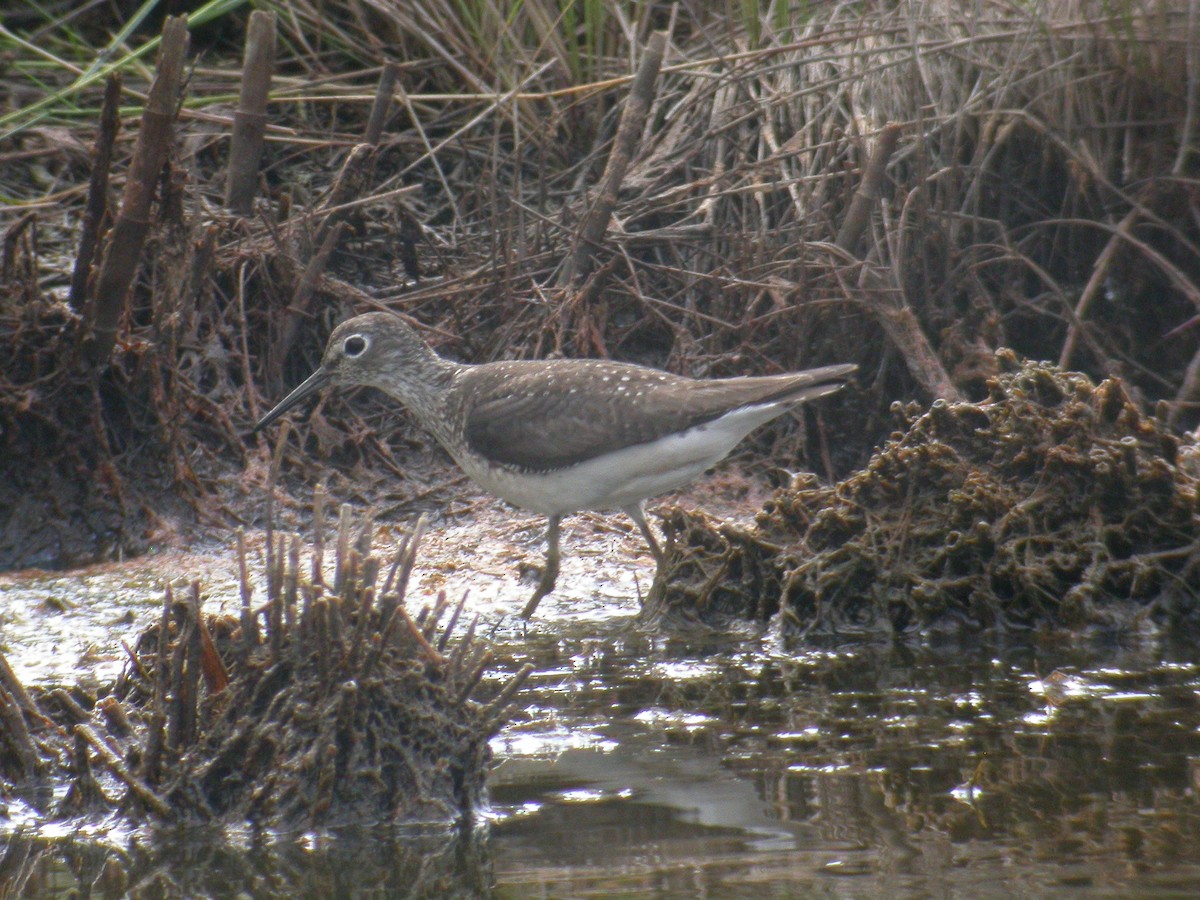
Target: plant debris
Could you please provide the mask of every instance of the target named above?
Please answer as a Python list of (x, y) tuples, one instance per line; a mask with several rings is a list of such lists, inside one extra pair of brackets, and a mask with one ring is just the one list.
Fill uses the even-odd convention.
[(821, 486), (813, 475), (801, 475), (764, 505), (753, 528), (724, 524), (676, 508), (667, 512), (668, 562), (650, 590), (644, 616), (715, 624), (731, 618), (763, 620), (778, 613), (787, 627), (808, 634), (898, 633), (937, 630), (1037, 627), (1132, 629), (1195, 621), (1200, 610), (1200, 500), (1196, 475), (1180, 464), (1180, 441), (1159, 421), (1141, 413), (1118, 378), (1095, 385), (1085, 376), (1035, 362), (1021, 363), (1011, 351), (1000, 351), (995, 357), (1001, 372), (987, 381), (988, 398), (978, 403), (937, 401), (928, 408), (895, 404), (901, 427), (863, 469), (831, 487)]
[[(267, 447), (245, 436), (251, 422), (311, 369), (333, 325), (352, 314), (383, 307), (420, 323), (440, 350), (468, 361), (556, 356), (617, 358), (701, 377), (786, 371), (851, 360), (874, 377), (832, 410), (806, 413), (808, 429), (779, 421), (750, 439), (758, 454), (820, 463), (830, 479), (860, 465), (887, 431), (894, 398), (979, 396), (999, 346), (1103, 376), (1119, 371), (1138, 397), (1169, 402), (1172, 426), (1195, 428), (1200, 367), (1192, 334), (1200, 291), (1192, 96), (1175, 76), (1189, 67), (1188, 10), (1180, 3), (1101, 16), (1079, 1), (998, 5), (985, 16), (944, 4), (836, 4), (783, 24), (739, 18), (704, 3), (628, 16), (600, 3), (588, 28), (525, 3), (509, 15), (468, 22), (450, 6), (379, 5), (366, 17), (303, 0), (277, 19), (238, 4), (207, 12), (222, 24), (167, 18), (153, 70), (147, 50), (159, 18), (115, 29), (107, 6), (55, 20), (16, 12), (0, 44), (13, 77), (0, 79), (2, 184), (9, 202), (0, 213), (0, 567), (62, 567), (144, 551), (193, 530), (253, 522)], [(403, 509), (452, 498), (443, 467), (428, 472), (428, 444), (371, 393), (327, 398), (306, 420), (285, 457), (284, 476), (296, 486), (328, 472), (333, 495)]]
[[(242, 603), (240, 616), (202, 614), (198, 581), (183, 600), (167, 590), (161, 620), (139, 636), (124, 674), (106, 697), (58, 688), (38, 696), (24, 689), (5, 663), (0, 669), (0, 797), (19, 796), (48, 820), (112, 811), (137, 822), (225, 822), (286, 829), (390, 823), (463, 821), (483, 807), (490, 739), (504, 723), (508, 704), (531, 670), (524, 667), (485, 702), (474, 699), (492, 656), (471, 625), (455, 639), (464, 604), (450, 604), (443, 595), (413, 616), (406, 606), (406, 588), (423, 524), (407, 536), (387, 572), (369, 551), (370, 519), (355, 531), (343, 506), (332, 582), (325, 581), (320, 531), (312, 550), (310, 579), (302, 577), (299, 537), (268, 535), (267, 602), (253, 607), (241, 533)], [(48, 780), (65, 782), (67, 789), (52, 795), (37, 788)]]

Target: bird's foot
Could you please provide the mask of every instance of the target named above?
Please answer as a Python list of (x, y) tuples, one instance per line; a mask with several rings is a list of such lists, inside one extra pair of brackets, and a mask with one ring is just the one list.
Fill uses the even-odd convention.
[(527, 619), (531, 618), (542, 598), (554, 590), (557, 574), (556, 566), (553, 570), (550, 566), (546, 566), (532, 596), (521, 612), (521, 617)]

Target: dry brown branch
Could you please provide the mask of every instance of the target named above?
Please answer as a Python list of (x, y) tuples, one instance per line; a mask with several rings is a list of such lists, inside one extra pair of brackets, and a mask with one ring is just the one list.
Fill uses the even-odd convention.
[(109, 210), (108, 203), (109, 178), (113, 146), (120, 127), (119, 105), (122, 83), (120, 73), (113, 73), (106, 81), (98, 129), (93, 151), (92, 168), (87, 201), (82, 221), (81, 234), (68, 297), (69, 306), (78, 311), (83, 310), (89, 302), (87, 287), (96, 251)]
[(388, 63), (383, 68), (366, 129), (364, 135), (364, 142), (373, 146), (378, 145), (381, 139), (390, 109), (392, 99), (399, 73), (399, 66), (393, 63)]
[(34, 777), (42, 772), (44, 765), (26, 725), (24, 714), (17, 699), (4, 686), (0, 686), (0, 733), (16, 755), (22, 778)]
[(88, 355), (93, 365), (99, 366), (108, 361), (150, 224), (150, 211), (159, 177), (170, 147), (188, 44), (187, 16), (169, 17), (164, 24), (156, 73), (142, 117), (141, 127), (130, 166), (120, 213), (113, 228), (96, 285), (92, 332)]
[(633, 156), (655, 93), (655, 84), (666, 48), (667, 34), (659, 30), (651, 35), (629, 93), (595, 201), (586, 214), (578, 230), (571, 253), (559, 276), (559, 286), (567, 286), (580, 280), (590, 272), (596, 251), (600, 246), (617, 203), (619, 191)]
[(266, 109), (274, 67), (275, 53), (275, 15), (273, 11), (255, 10), (250, 16), (247, 34), (238, 109), (235, 113), (231, 139), (225, 201), (226, 207), (236, 215), (249, 215), (252, 211), (254, 198), (257, 190), (259, 169), (267, 120)]
[(870, 221), (873, 205), (878, 201), (887, 165), (897, 146), (902, 129), (898, 124), (890, 123), (881, 129), (874, 150), (839, 231), (835, 243), (848, 253), (855, 254), (862, 235)]
[(84, 724), (79, 724), (75, 726), (75, 734), (81, 737), (94, 749), (101, 761), (110, 772), (128, 787), (131, 794), (141, 805), (161, 818), (166, 818), (171, 812), (170, 807), (151, 787), (133, 774), (125, 764), (107, 745), (92, 728)]
[(345, 218), (347, 204), (354, 198), (361, 197), (372, 170), (371, 162), (376, 148), (363, 143), (355, 146), (347, 156), (320, 210), (324, 217), (317, 230), (315, 242), (318, 246), (323, 246), (331, 229)]
[[(961, 401), (962, 395), (953, 384), (891, 271), (866, 264), (860, 270), (856, 295), (870, 309), (902, 356), (911, 374), (933, 397)], [(871, 207), (878, 199), (883, 178), (889, 160), (897, 145), (901, 130), (900, 126), (892, 124), (883, 128), (837, 238), (837, 247), (853, 255), (870, 220)]]

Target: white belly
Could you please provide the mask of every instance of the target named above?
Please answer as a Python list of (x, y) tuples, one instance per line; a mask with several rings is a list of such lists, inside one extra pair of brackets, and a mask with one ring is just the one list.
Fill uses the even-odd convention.
[(470, 477), (487, 490), (515, 505), (548, 516), (559, 516), (583, 510), (621, 509), (688, 483), (727, 455), (749, 431), (784, 412), (790, 404), (773, 404), (768, 406), (739, 409), (707, 424), (648, 443), (635, 445), (567, 468), (544, 473), (519, 472), (508, 468), (481, 464), (469, 457), (456, 460)]

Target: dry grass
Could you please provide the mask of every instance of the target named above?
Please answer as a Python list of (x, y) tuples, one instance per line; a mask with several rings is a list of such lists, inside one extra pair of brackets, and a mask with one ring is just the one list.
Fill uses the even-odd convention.
[[(782, 6), (526, 2), (509, 11), (496, 3), (346, 4), (307, 2), (278, 7), (280, 63), (272, 89), (265, 178), (273, 196), (247, 228), (229, 228), (217, 210), (244, 8), (194, 30), (193, 47), (206, 48), (191, 75), (175, 169), (190, 174), (179, 226), (194, 240), (215, 220), (212, 272), (168, 317), (153, 314), (157, 285), (178, 283), (179, 267), (148, 258), (115, 370), (144, 369), (140, 339), (155, 341), (169, 322), (172, 403), (206, 411), (183, 441), (214, 459), (245, 452), (239, 430), (308, 369), (333, 322), (370, 304), (398, 309), (426, 323), (442, 349), (476, 361), (504, 356), (609, 355), (702, 375), (775, 371), (832, 361), (857, 360), (866, 374), (862, 392), (842, 405), (845, 417), (779, 445), (793, 455), (824, 455), (836, 472), (858, 463), (888, 429), (891, 400), (928, 394), (909, 352), (879, 326), (894, 310), (908, 308), (959, 391), (978, 395), (999, 345), (1103, 375), (1122, 374), (1145, 401), (1167, 399), (1176, 425), (1195, 424), (1200, 374), (1193, 323), (1200, 301), (1200, 211), (1197, 206), (1200, 46), (1194, 3), (984, 2), (820, 3), (786, 15)], [(18, 302), (1, 304), (4, 321), (58, 296), (60, 267), (41, 247), (65, 242), (84, 197), (94, 87), (0, 143), (8, 228), (23, 211), (38, 218), (6, 245), (4, 278)], [(298, 270), (314, 251), (325, 190), (365, 126), (382, 65), (400, 64), (392, 116), (347, 218), (353, 234), (340, 248), (285, 359), (271, 354)], [(652, 29), (669, 29), (667, 58), (590, 282), (560, 288), (558, 275), (603, 169), (627, 84)], [(851, 252), (833, 241), (884, 124), (898, 123), (902, 134), (866, 232)], [(404, 451), (379, 444), (333, 399), (307, 433), (309, 454), (350, 464)], [(14, 57), (3, 85), (10, 109), (78, 77), (10, 43)], [(26, 362), (0, 355), (0, 422), (10, 436), (27, 428)], [(28, 30), (57, 57), (83, 53), (94, 22), (74, 19), (72, 41), (51, 26)], [(416, 280), (400, 262), (413, 236), (422, 276)], [(131, 62), (125, 77), (136, 95), (145, 73)], [(44, 88), (19, 79), (36, 63)]]

